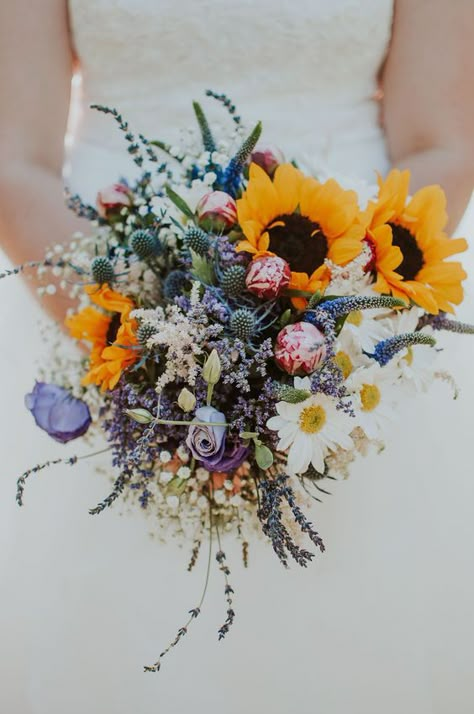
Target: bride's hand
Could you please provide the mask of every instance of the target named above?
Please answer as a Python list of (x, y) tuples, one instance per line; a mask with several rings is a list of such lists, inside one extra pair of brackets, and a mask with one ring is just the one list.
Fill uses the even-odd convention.
[(474, 188), (474, 53), (472, 43), (474, 32), (474, 16), (472, 0), (396, 0), (392, 40), (382, 78), (383, 88), (383, 117), (391, 158), (397, 167), (410, 169), (412, 174), (411, 186), (414, 190), (428, 184), (439, 183), (447, 193), (450, 231), (455, 228), (462, 216)]
[[(43, 258), (47, 246), (66, 241), (76, 230), (87, 230), (87, 223), (78, 219), (65, 207), (61, 177), (64, 157), (64, 139), (68, 118), (73, 60), (68, 26), (67, 5), (66, 0), (2, 0), (0, 8), (0, 245), (15, 264)], [(57, 318), (62, 319), (68, 304), (66, 298), (59, 296), (45, 299), (45, 305)]]

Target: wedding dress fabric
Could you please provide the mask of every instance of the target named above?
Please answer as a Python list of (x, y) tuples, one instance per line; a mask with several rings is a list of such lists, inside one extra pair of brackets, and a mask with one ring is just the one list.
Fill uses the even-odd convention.
[[(204, 576), (204, 554), (191, 574), (186, 572), (188, 553), (172, 544), (164, 546), (151, 536), (153, 522), (138, 511), (122, 513), (118, 507), (91, 518), (87, 511), (107, 494), (110, 482), (86, 460), (75, 467), (57, 466), (30, 477), (23, 510), (14, 506), (15, 478), (26, 468), (48, 458), (87, 451), (77, 443), (63, 448), (37, 429), (22, 403), (37, 374), (36, 355), (40, 354), (39, 311), (20, 282), (12, 278), (0, 284), (2, 349), (0, 354), (2, 467), (0, 483), (1, 663), (0, 710), (12, 714), (147, 714), (151, 712), (211, 714), (271, 713), (377, 714), (471, 712), (474, 706), (471, 679), (474, 583), (472, 573), (474, 542), (472, 451), (472, 338), (445, 338), (445, 358), (461, 387), (461, 398), (453, 402), (447, 384), (437, 382), (431, 392), (403, 404), (395, 416), (386, 451), (357, 462), (348, 481), (334, 484), (323, 504), (315, 504), (312, 516), (328, 547), (308, 569), (284, 571), (265, 541), (251, 544), (249, 569), (243, 569), (237, 547), (225, 544), (235, 590), (236, 623), (223, 642), (217, 643), (217, 630), (225, 618), (224, 585), (215, 567), (202, 614), (156, 675), (142, 673), (141, 665), (153, 662), (197, 603)], [(70, 0), (71, 33), (83, 72), (81, 115), (68, 167), (68, 185), (91, 202), (99, 188), (136, 172), (112, 119), (87, 108), (93, 102), (118, 108), (134, 131), (173, 142), (192, 119), (191, 99), (201, 99), (206, 88), (229, 93), (248, 125), (261, 118), (266, 138), (320, 173), (335, 172), (354, 185), (389, 167), (375, 94), (377, 74), (390, 41), (392, 0)], [(459, 316), (474, 321), (472, 277)], [(222, 108), (209, 99), (203, 101), (212, 121), (227, 121)], [(466, 219), (465, 228), (474, 239), (474, 221)], [(465, 259), (468, 270), (473, 264), (472, 252)]]

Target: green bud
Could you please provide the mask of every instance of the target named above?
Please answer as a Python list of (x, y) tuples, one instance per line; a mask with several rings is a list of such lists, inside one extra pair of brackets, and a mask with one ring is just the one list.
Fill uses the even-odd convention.
[(290, 386), (282, 385), (278, 390), (278, 395), (279, 399), (286, 402), (295, 404), (304, 401), (312, 396), (311, 392), (307, 390), (295, 388)]
[(143, 408), (138, 408), (134, 409), (129, 409), (125, 410), (125, 414), (131, 418), (135, 421), (140, 424), (147, 424), (153, 421), (154, 417), (149, 411)]
[(205, 382), (210, 385), (214, 385), (218, 383), (221, 375), (221, 362), (218, 354), (216, 349), (213, 349), (211, 353), (206, 360), (203, 368), (202, 375)]
[(185, 412), (191, 412), (195, 408), (196, 404), (196, 399), (194, 395), (188, 389), (184, 387), (181, 391), (178, 397), (178, 404), (181, 409)]

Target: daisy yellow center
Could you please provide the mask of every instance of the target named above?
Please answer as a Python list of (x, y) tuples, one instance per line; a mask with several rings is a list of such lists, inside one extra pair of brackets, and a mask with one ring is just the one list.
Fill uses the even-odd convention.
[(299, 421), (300, 430), (307, 434), (314, 434), (319, 432), (324, 426), (326, 422), (326, 411), (319, 405), (313, 405), (302, 410)]
[(347, 318), (347, 322), (354, 325), (354, 326), (358, 327), (361, 325), (363, 318), (362, 311), (354, 311), (350, 312)]
[(353, 369), (353, 365), (351, 360), (349, 356), (346, 352), (342, 351), (338, 351), (335, 356), (334, 359), (335, 362), (340, 369), (345, 379), (350, 375)]
[(379, 389), (376, 385), (372, 384), (364, 384), (361, 389), (360, 396), (363, 410), (368, 412), (372, 411), (377, 407), (380, 402), (381, 398), (381, 394)]
[(269, 237), (269, 246), (268, 250), (287, 261), (292, 271), (310, 274), (323, 265), (328, 253), (328, 242), (318, 223), (298, 213), (278, 215), (267, 229)]
[(414, 356), (412, 347), (410, 345), (407, 350), (407, 353), (404, 358), (409, 367), (410, 366), (412, 365)]
[(400, 248), (403, 257), (402, 262), (396, 269), (396, 272), (400, 274), (406, 280), (414, 280), (424, 265), (424, 256), (422, 251), (419, 246), (415, 237), (408, 229), (401, 225), (390, 223), (392, 230), (393, 237), (392, 241), (394, 245)]

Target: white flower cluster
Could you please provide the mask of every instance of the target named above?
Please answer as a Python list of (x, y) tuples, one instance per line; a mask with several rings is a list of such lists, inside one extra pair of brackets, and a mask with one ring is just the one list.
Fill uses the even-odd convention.
[(147, 347), (151, 349), (156, 348), (164, 353), (163, 363), (166, 367), (156, 382), (156, 390), (159, 394), (166, 385), (182, 379), (189, 385), (193, 387), (200, 368), (199, 358), (203, 353), (203, 343), (205, 339), (205, 331), (202, 325), (197, 324), (189, 319), (176, 305), (169, 305), (164, 308), (160, 307), (153, 309), (139, 309), (132, 312), (131, 316), (137, 319), (142, 324), (154, 328), (154, 333), (147, 341)]
[[(396, 412), (396, 403), (408, 396), (426, 391), (437, 375), (436, 366), (437, 350), (425, 345), (413, 345), (400, 351), (387, 365), (381, 366), (371, 355), (377, 342), (401, 334), (414, 332), (417, 328), (422, 311), (416, 307), (402, 311), (368, 310), (350, 314), (334, 345), (334, 359), (344, 375), (344, 383), (353, 414), (349, 414), (338, 407), (338, 399), (319, 392), (296, 404), (281, 401), (276, 405), (277, 415), (269, 419), (267, 426), (279, 434), (278, 450), (288, 454), (288, 470), (292, 475), (305, 473), (311, 465), (319, 474), (347, 475), (347, 467), (358, 453), (363, 453), (370, 443), (382, 448), (381, 437)], [(294, 387), (311, 393), (311, 381), (309, 377), (294, 377)], [(429, 334), (432, 328), (426, 327), (422, 331)]]

